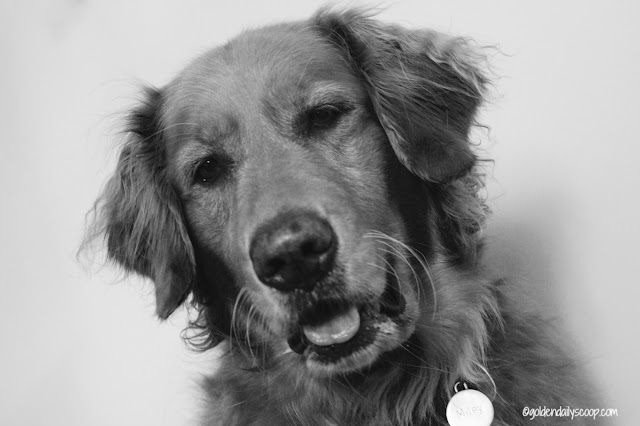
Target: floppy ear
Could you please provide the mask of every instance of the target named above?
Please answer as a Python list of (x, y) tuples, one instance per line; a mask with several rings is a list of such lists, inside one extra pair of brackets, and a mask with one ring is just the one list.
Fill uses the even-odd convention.
[(100, 200), (102, 217), (109, 258), (123, 266), (126, 270), (135, 272), (152, 280), (155, 286), (157, 316), (165, 320), (186, 298), (191, 288), (195, 275), (195, 266), (193, 250), (182, 216), (181, 206), (175, 192), (167, 181), (165, 174), (165, 156), (160, 115), (162, 96), (160, 92), (147, 88), (144, 102), (129, 114), (129, 138), (123, 147), (115, 173), (108, 183)]
[(465, 174), (474, 165), (476, 158), (469, 146), (468, 134), (487, 82), (480, 70), (484, 57), (474, 52), (464, 39), (451, 37), (429, 30), (410, 30), (397, 26), (383, 24), (358, 11), (339, 12), (321, 11), (315, 18), (315, 25), (328, 40), (338, 47), (365, 83), (375, 111), (399, 160), (412, 172), (423, 179), (436, 182), (445, 182)]

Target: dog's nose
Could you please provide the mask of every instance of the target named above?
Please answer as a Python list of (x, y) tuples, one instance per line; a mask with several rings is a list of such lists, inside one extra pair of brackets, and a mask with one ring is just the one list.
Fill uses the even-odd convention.
[(297, 289), (310, 291), (318, 281), (325, 277), (332, 267), (337, 247), (336, 237), (332, 227), (326, 220), (311, 212), (288, 212), (280, 215), (258, 228), (251, 242), (249, 254), (253, 264), (254, 270), (261, 282), (282, 291), (291, 291)]

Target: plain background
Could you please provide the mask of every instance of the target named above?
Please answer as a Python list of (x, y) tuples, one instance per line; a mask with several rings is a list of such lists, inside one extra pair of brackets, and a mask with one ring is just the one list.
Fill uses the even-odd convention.
[[(154, 317), (150, 286), (137, 280), (121, 280), (116, 271), (92, 267), (88, 273), (74, 256), (83, 235), (84, 217), (115, 164), (121, 114), (136, 101), (139, 82), (162, 85), (196, 55), (250, 27), (309, 16), (320, 2), (287, 0), (253, 2), (98, 0), (2, 1), (0, 9), (0, 423), (6, 425), (189, 425), (196, 417), (198, 373), (215, 367), (215, 356), (189, 353), (178, 336), (185, 322), (184, 310), (162, 325)], [(495, 265), (506, 273), (527, 283), (527, 291), (568, 330), (587, 370), (604, 395), (603, 406), (619, 409), (619, 424), (632, 424), (636, 408), (639, 324), (635, 314), (638, 298), (640, 225), (638, 156), (640, 108), (640, 12), (636, 1), (415, 1), (387, 2), (380, 18), (413, 27), (426, 27), (471, 36), (482, 44), (498, 46), (500, 53), (492, 54), (497, 78), (495, 93), (480, 119), (492, 129), (477, 136), (496, 165), (489, 169), (489, 200), (494, 212), (487, 234)]]

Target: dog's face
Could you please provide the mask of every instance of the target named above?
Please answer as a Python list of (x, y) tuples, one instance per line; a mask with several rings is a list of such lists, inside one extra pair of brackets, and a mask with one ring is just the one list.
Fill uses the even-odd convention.
[(243, 303), (254, 308), (253, 320), (259, 323), (284, 352), (290, 342), (309, 368), (316, 371), (346, 371), (369, 364), (382, 352), (396, 347), (410, 336), (418, 313), (416, 283), (407, 264), (391, 251), (401, 249), (380, 236), (407, 241), (402, 216), (386, 179), (398, 167), (386, 136), (376, 116), (364, 85), (334, 47), (309, 31), (272, 31), (247, 34), (197, 60), (167, 89), (162, 120), (166, 129), (168, 173), (183, 205), (185, 216), (207, 285), (216, 285), (219, 272), (206, 261), (209, 256), (219, 257), (233, 277), (236, 290), (245, 292)]
[(435, 191), (468, 171), (475, 161), (465, 138), (480, 97), (472, 66), (461, 61), (457, 46), (434, 33), (411, 34), (376, 25), (363, 16), (320, 14), (311, 22), (276, 26), (246, 33), (197, 59), (161, 91), (150, 91), (144, 104), (133, 112), (131, 122), (133, 137), (123, 151), (118, 172), (107, 191), (107, 231), (110, 255), (124, 266), (155, 280), (159, 316), (166, 317), (190, 294), (205, 313), (206, 326), (248, 347), (258, 345), (273, 356), (287, 357), (317, 376), (360, 370), (404, 343), (413, 333), (417, 322), (431, 316), (437, 291), (424, 266), (444, 239), (429, 230), (438, 219), (426, 217), (441, 208), (433, 199)]

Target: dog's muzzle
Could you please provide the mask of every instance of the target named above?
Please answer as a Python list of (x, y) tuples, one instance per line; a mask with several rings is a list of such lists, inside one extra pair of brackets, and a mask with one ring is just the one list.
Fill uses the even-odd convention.
[(400, 291), (397, 275), (393, 272), (393, 258), (385, 260), (388, 266), (383, 294), (373, 301), (341, 296), (327, 289), (340, 284), (340, 274), (335, 273), (338, 239), (330, 223), (315, 212), (297, 210), (281, 213), (257, 228), (251, 240), (249, 253), (255, 274), (263, 284), (290, 296), (291, 307), (295, 310), (296, 323), (287, 338), (290, 348), (298, 354), (313, 358), (315, 362), (328, 365), (350, 355), (362, 350), (380, 339), (380, 330), (404, 312), (405, 300)]

